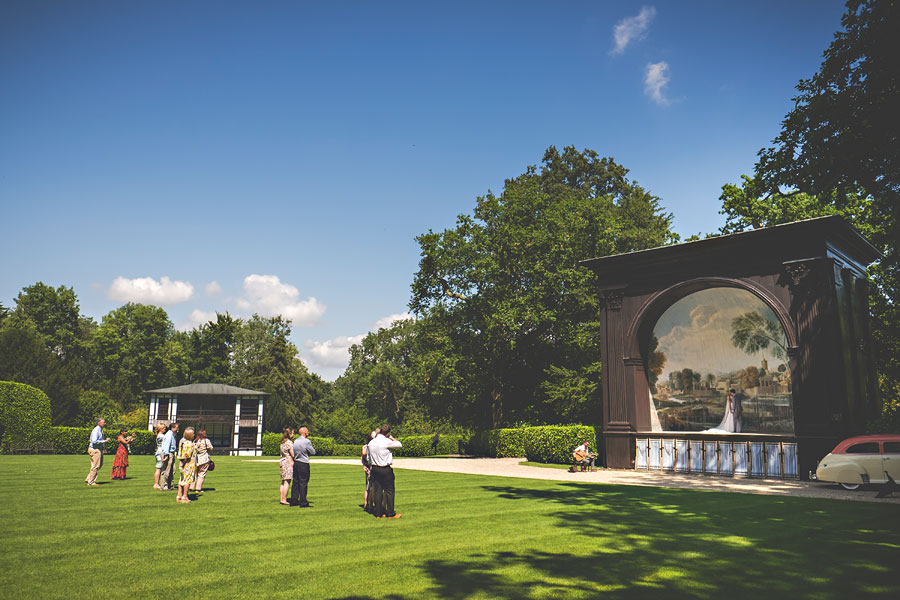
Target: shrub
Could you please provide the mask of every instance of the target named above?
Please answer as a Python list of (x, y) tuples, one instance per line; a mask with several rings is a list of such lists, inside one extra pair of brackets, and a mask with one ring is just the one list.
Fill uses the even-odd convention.
[(551, 426), (529, 427), (525, 429), (524, 447), (526, 458), (530, 461), (546, 463), (567, 464), (572, 462), (572, 450), (586, 440), (590, 440), (592, 448), (596, 448), (596, 435), (593, 427), (578, 425), (568, 426)]
[[(264, 433), (262, 437), (262, 454), (266, 456), (280, 456), (280, 445), (284, 435), (281, 433)], [(316, 451), (316, 456), (329, 456), (334, 454), (335, 444), (333, 438), (326, 438), (309, 436), (309, 439)], [(300, 436), (296, 433), (293, 440)]]
[(510, 428), (482, 431), (473, 435), (466, 446), (466, 451), (471, 454), (487, 456), (496, 458), (503, 457), (525, 457), (524, 441), (526, 428)]
[(450, 435), (439, 435), (438, 444), (436, 450), (432, 450), (432, 445), (433, 435), (409, 436), (398, 438), (404, 447), (393, 450), (394, 456), (417, 457), (437, 455), (454, 454), (458, 453), (458, 446), (459, 442), (464, 437), (456, 434)]
[(357, 457), (361, 455), (361, 448), (362, 444), (334, 444), (334, 456), (342, 456)]
[(26, 448), (33, 449), (46, 447), (49, 443), (51, 420), (50, 400), (44, 392), (38, 389), (24, 384), (11, 382), (0, 382), (0, 450), (6, 454), (13, 448)]
[[(55, 454), (78, 454), (87, 453), (92, 428), (58, 427), (51, 427), (50, 438)], [(136, 437), (130, 445), (132, 455), (151, 455), (155, 452), (156, 446), (155, 435), (150, 431), (138, 429), (128, 432)], [(119, 433), (119, 429), (105, 428), (103, 431), (104, 437), (109, 439), (105, 449), (107, 454), (114, 454), (117, 449), (116, 439)]]

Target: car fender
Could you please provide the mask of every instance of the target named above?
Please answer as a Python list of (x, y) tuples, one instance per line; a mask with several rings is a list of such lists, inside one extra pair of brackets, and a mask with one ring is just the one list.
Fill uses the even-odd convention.
[(828, 456), (822, 460), (816, 470), (816, 476), (817, 480), (825, 482), (856, 484), (861, 484), (866, 483), (863, 476), (867, 474), (862, 467), (854, 463), (845, 460), (837, 459), (833, 456)]

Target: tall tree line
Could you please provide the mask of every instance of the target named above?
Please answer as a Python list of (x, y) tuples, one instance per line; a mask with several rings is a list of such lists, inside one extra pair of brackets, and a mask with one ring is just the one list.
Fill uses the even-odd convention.
[(42, 389), (50, 398), (54, 424), (83, 426), (103, 415), (111, 424), (126, 421), (135, 425), (146, 422), (147, 403), (143, 390), (200, 382), (229, 384), (268, 392), (265, 428), (275, 430), (311, 419), (316, 402), (328, 393), (329, 385), (307, 370), (298, 357), (298, 350), (289, 340), (290, 322), (280, 317), (237, 319), (225, 313), (187, 332), (176, 331), (164, 308), (129, 302), (105, 315), (99, 324), (81, 315), (76, 295), (70, 286), (53, 287), (40, 282), (24, 288), (15, 300), (15, 308), (0, 307), (0, 380), (19, 381)]

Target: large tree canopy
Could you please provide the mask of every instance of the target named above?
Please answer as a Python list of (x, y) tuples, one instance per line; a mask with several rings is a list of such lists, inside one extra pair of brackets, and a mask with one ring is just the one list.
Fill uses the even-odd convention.
[(799, 83), (794, 109), (783, 119), (781, 132), (770, 147), (761, 149), (753, 178), (745, 177), (741, 185), (723, 185), (722, 212), (727, 216), (723, 234), (829, 214), (843, 215), (884, 252), (884, 258), (869, 269), (874, 285), (870, 305), (880, 386), (888, 411), (900, 404), (900, 246), (900, 130), (897, 114), (900, 107), (900, 71), (896, 68), (900, 47), (900, 1), (850, 0), (842, 20), (843, 27), (825, 53), (818, 73)]
[(627, 170), (610, 158), (600, 158), (595, 151), (566, 147), (561, 153), (553, 146), (546, 151), (541, 168), (529, 167), (523, 175), (507, 180), (500, 196), (490, 193), (478, 199), (472, 215), (460, 215), (455, 228), (438, 233), (430, 231), (418, 237), (422, 258), (412, 286), (411, 309), (426, 319), (442, 319), (455, 352), (465, 357), (466, 377), (476, 396), (471, 417), (478, 426), (495, 426), (524, 418), (549, 422), (594, 420), (599, 409), (599, 350), (596, 346), (599, 309), (594, 275), (578, 263), (583, 259), (663, 245), (677, 239), (670, 229), (671, 215), (663, 212), (657, 198), (626, 177)]

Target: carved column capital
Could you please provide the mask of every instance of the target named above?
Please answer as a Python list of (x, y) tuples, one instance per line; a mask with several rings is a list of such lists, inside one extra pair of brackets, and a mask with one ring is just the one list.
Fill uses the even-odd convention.
[(605, 290), (602, 294), (607, 310), (611, 310), (616, 311), (621, 310), (623, 301), (624, 293), (620, 288), (615, 290)]

